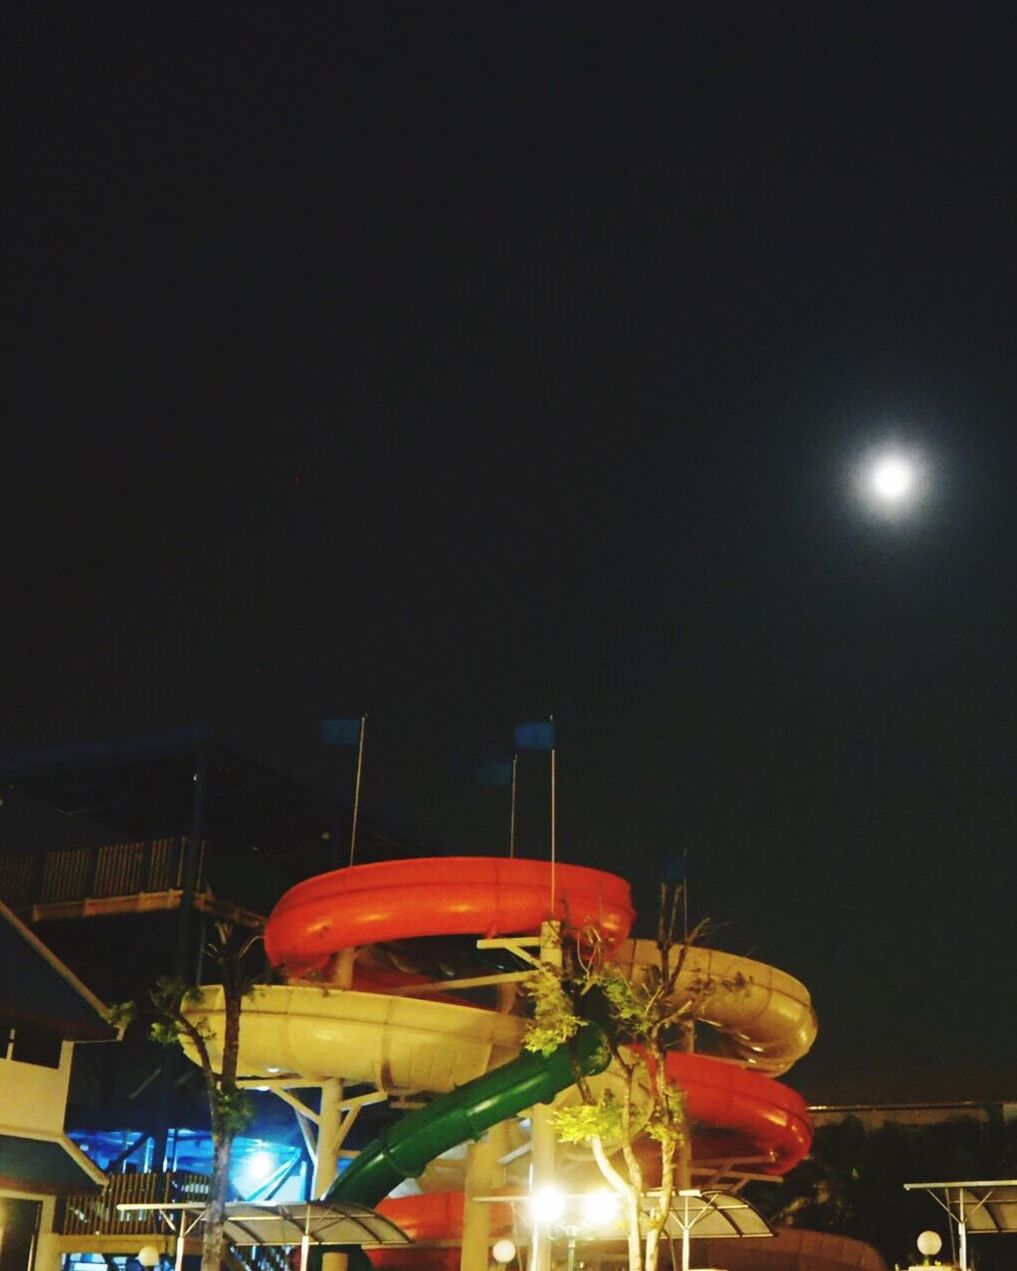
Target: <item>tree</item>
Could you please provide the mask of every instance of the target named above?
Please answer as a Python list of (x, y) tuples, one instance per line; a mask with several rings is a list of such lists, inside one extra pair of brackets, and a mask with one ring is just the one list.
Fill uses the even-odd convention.
[(233, 924), (219, 923), (204, 952), (218, 969), (223, 987), (225, 1021), (220, 1068), (213, 1064), (208, 1043), (212, 1033), (205, 1019), (194, 1019), (187, 1011), (201, 1000), (201, 989), (173, 975), (160, 977), (149, 991), (146, 1004), (127, 1002), (114, 1007), (110, 1013), (111, 1022), (125, 1026), (137, 1019), (148, 1022), (151, 1039), (164, 1046), (187, 1041), (199, 1060), (209, 1107), (213, 1150), (213, 1163), (208, 1204), (205, 1215), (202, 1254), (202, 1271), (220, 1271), (231, 1155), (234, 1138), (248, 1126), (253, 1116), (248, 1095), (237, 1084), (240, 1018), (243, 999), (255, 984), (246, 969), (247, 957), (261, 934), (239, 931)]
[[(1017, 1158), (1017, 1127), (980, 1122), (970, 1118), (955, 1118), (928, 1125), (890, 1121), (869, 1130), (857, 1118), (849, 1117), (817, 1128), (811, 1153), (775, 1187), (749, 1188), (752, 1199), (774, 1224), (817, 1229), (850, 1236), (873, 1245), (890, 1262), (907, 1262), (913, 1255), (916, 1233), (929, 1226), (945, 1234), (943, 1212), (925, 1192), (903, 1193), (903, 1183), (931, 1179), (1011, 1179)], [(979, 1271), (1013, 1266), (1012, 1237), (980, 1240), (977, 1252)]]
[[(573, 1037), (585, 1019), (603, 1026), (621, 1082), (621, 1097), (609, 1089), (596, 1095), (587, 1080), (577, 1071), (580, 1104), (556, 1110), (553, 1125), (564, 1142), (587, 1142), (603, 1177), (621, 1198), (626, 1225), (630, 1271), (657, 1271), (660, 1245), (676, 1189), (689, 1165), (689, 1133), (683, 1093), (666, 1078), (666, 1051), (690, 1048), (697, 1004), (725, 987), (734, 993), (746, 987), (743, 976), (720, 982), (712, 977), (698, 976), (678, 989), (692, 944), (702, 936), (706, 923), (679, 939), (676, 930), (685, 897), (683, 884), (661, 884), (656, 944), (659, 963), (635, 978), (610, 961), (596, 931), (571, 932), (562, 942), (562, 966), (544, 961), (523, 985), (534, 1001), (534, 1014), (524, 1045), (544, 1054)], [(639, 1138), (655, 1143), (661, 1183), (648, 1207), (643, 1158), (636, 1146)], [(623, 1158), (624, 1174), (611, 1159), (610, 1143), (616, 1142)]]

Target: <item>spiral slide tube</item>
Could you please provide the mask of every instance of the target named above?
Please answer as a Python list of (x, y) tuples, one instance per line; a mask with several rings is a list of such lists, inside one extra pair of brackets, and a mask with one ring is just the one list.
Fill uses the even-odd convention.
[(635, 917), (628, 884), (619, 877), (588, 867), (558, 863), (554, 872), (553, 905), (550, 863), (520, 858), (444, 857), (377, 863), (338, 870), (303, 881), (285, 894), (273, 910), (265, 931), (265, 947), (271, 964), (285, 966), (291, 975), (320, 970), (337, 951), (361, 945), (433, 935), (479, 935), (489, 937), (536, 932), (552, 916), (575, 928), (595, 925), (610, 947), (626, 937)]
[[(577, 1064), (588, 1075), (600, 1072), (608, 1058), (599, 1028), (588, 1024), (571, 1053), (566, 1047), (546, 1058), (518, 1052), (526, 1022), (436, 994), (432, 999), (400, 995), (400, 979), (354, 978), (354, 989), (321, 986), (342, 950), (424, 936), (533, 934), (550, 913), (572, 927), (596, 926), (635, 979), (654, 955), (646, 941), (625, 941), (634, 916), (625, 880), (584, 866), (557, 865), (552, 907), (551, 870), (547, 861), (464, 857), (385, 862), (339, 870), (303, 882), (284, 895), (270, 917), (264, 938), (270, 958), (292, 982), (260, 987), (244, 1006), (241, 1024), (241, 1070), (248, 1075), (286, 1073), (310, 1079), (335, 1076), (387, 1090), (425, 1090), (439, 1094), (429, 1106), (385, 1130), (330, 1189), (328, 1197), (375, 1205), (398, 1183), (417, 1176), (438, 1155), (574, 1085)], [(815, 1035), (815, 1020), (805, 986), (779, 971), (730, 954), (696, 949), (689, 954), (688, 987), (693, 990), (696, 977), (745, 980), (744, 993), (718, 993), (704, 1014), (728, 1042), (739, 1063), (681, 1054), (668, 1057), (668, 1076), (686, 1091), (691, 1118), (721, 1132), (692, 1140), (696, 1160), (753, 1160), (752, 1172), (783, 1173), (808, 1151), (810, 1132), (804, 1105), (796, 1094), (762, 1074), (783, 1071), (808, 1049)], [(221, 998), (213, 987), (195, 1009), (211, 1025), (213, 1057), (222, 1027)], [(437, 1196), (424, 1194), (386, 1202), (432, 1214)]]
[(323, 1199), (374, 1206), (403, 1180), (417, 1176), (433, 1158), (469, 1139), (479, 1139), (486, 1130), (538, 1103), (547, 1103), (577, 1080), (577, 1068), (589, 1076), (605, 1070), (612, 1057), (603, 1034), (595, 1024), (586, 1024), (574, 1041), (558, 1047), (547, 1057), (525, 1052), (513, 1061), (441, 1097), (387, 1129), (353, 1161), (348, 1170), (335, 1181)]

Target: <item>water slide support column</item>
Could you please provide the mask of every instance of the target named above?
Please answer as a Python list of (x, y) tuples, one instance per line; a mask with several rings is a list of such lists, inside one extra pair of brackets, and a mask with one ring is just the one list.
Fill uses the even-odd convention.
[[(556, 1134), (551, 1120), (551, 1108), (544, 1103), (531, 1108), (531, 1192), (555, 1183)], [(551, 1237), (547, 1229), (534, 1222), (530, 1250), (529, 1271), (551, 1271)], [(540, 960), (558, 967), (562, 966), (561, 935), (561, 923), (546, 920), (541, 927)]]
[[(321, 1197), (333, 1183), (338, 1173), (338, 1153), (341, 1140), (341, 1118), (343, 1094), (343, 1082), (338, 1078), (329, 1078), (321, 1081), (321, 1090), (312, 1191), (312, 1196), (316, 1199)], [(347, 1255), (337, 1253), (326, 1253), (322, 1259), (322, 1271), (347, 1271)]]
[(470, 1144), (467, 1155), (463, 1225), (460, 1265), (461, 1271), (471, 1271), (488, 1266), (490, 1262), (489, 1250), (491, 1209), (488, 1203), (473, 1200), (475, 1196), (489, 1195), (497, 1184), (499, 1151), (488, 1135), (483, 1140)]

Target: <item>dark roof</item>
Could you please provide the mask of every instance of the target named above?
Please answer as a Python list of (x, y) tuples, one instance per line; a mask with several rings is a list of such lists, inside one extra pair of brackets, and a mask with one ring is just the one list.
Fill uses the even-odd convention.
[(69, 1140), (62, 1137), (58, 1140), (40, 1139), (0, 1133), (0, 1187), (40, 1194), (75, 1194), (100, 1191), (101, 1185), (87, 1168), (88, 1162)]
[(5, 969), (0, 985), (0, 1014), (13, 1021), (33, 1024), (56, 1030), (66, 1041), (113, 1040), (117, 1032), (106, 1022), (106, 1006), (0, 901), (0, 965)]
[(938, 1071), (934, 1069), (903, 1068), (888, 1062), (885, 1072), (842, 1076), (834, 1080), (808, 1083), (801, 1091), (811, 1107), (866, 1110), (892, 1107), (896, 1108), (982, 1106), (987, 1104), (1017, 1102), (1017, 1073), (1002, 1073), (990, 1065), (981, 1066), (976, 1057), (961, 1070)]
[[(204, 751), (208, 767), (205, 804), (205, 836), (219, 847), (247, 849), (256, 844), (265, 854), (306, 857), (316, 852), (328, 855), (329, 835), (340, 844), (349, 833), (350, 811), (345, 805), (246, 758), (224, 745), (208, 727), (192, 728), (0, 755), (0, 784), (72, 817), (85, 819), (123, 837), (138, 839), (186, 835), (191, 831), (197, 756)], [(421, 846), (362, 817), (358, 825), (358, 859), (366, 860), (423, 854)]]

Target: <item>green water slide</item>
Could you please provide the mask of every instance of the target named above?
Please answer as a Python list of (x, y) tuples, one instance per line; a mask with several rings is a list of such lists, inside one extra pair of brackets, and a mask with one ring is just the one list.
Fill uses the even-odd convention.
[(463, 1085), (385, 1129), (329, 1188), (324, 1202), (349, 1202), (373, 1207), (404, 1179), (418, 1176), (433, 1158), (469, 1139), (479, 1139), (486, 1130), (536, 1104), (549, 1102), (561, 1091), (574, 1084), (578, 1070), (589, 1076), (603, 1071), (610, 1063), (610, 1052), (603, 1032), (595, 1023), (586, 1023), (574, 1039), (546, 1056), (525, 1052), (509, 1063)]

